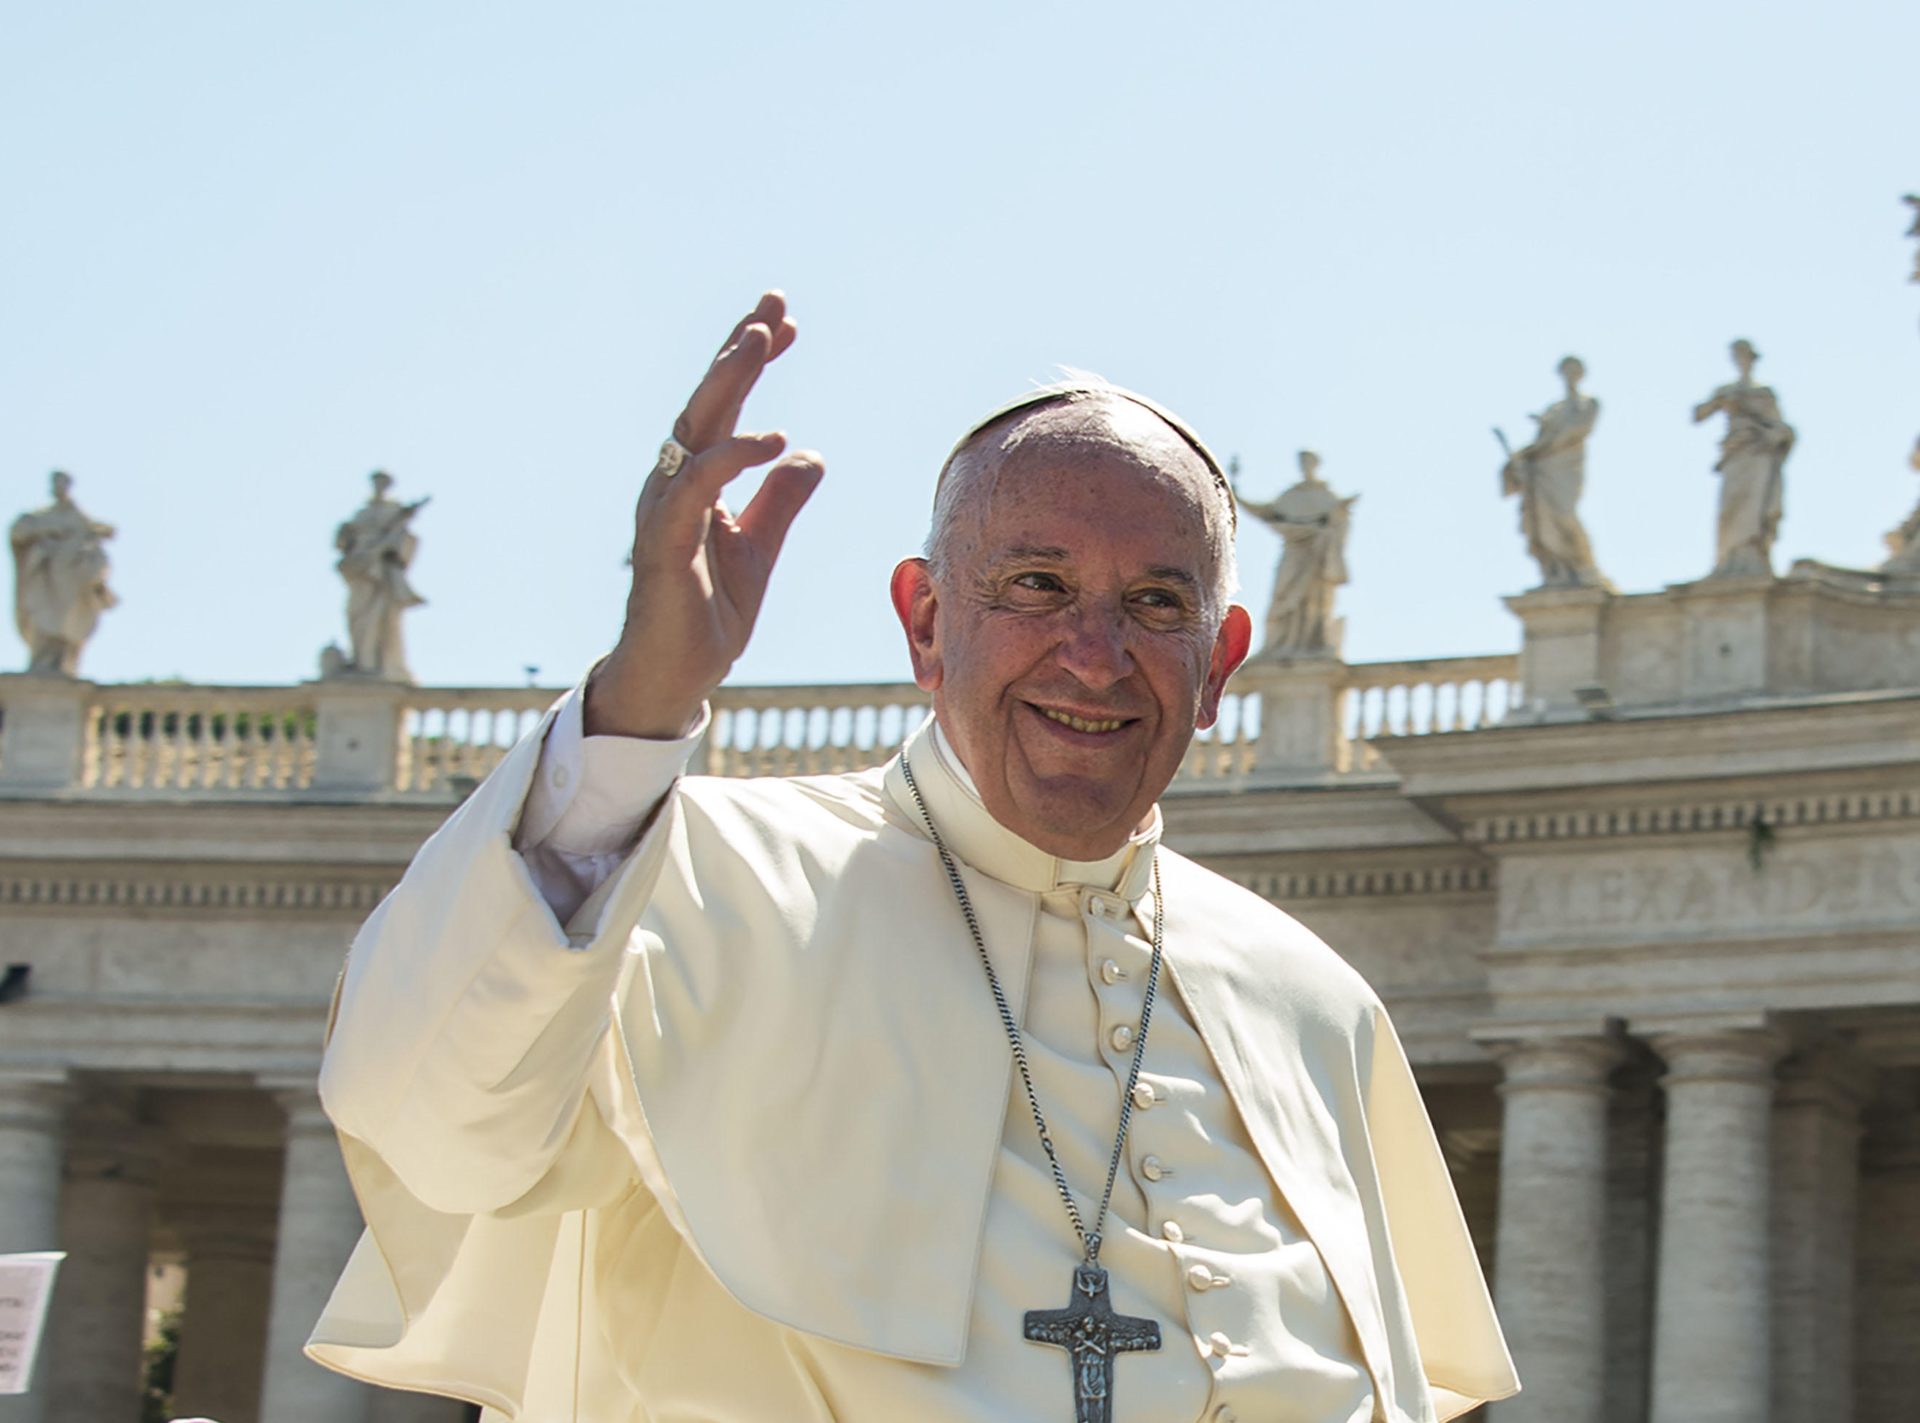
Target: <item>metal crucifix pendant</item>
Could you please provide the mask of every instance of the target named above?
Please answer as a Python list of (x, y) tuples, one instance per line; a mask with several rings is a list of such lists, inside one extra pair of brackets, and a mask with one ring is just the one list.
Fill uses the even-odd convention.
[(1155, 1351), (1161, 1348), (1160, 1325), (1151, 1319), (1115, 1314), (1110, 1303), (1107, 1270), (1084, 1262), (1076, 1267), (1070, 1304), (1066, 1309), (1029, 1311), (1024, 1315), (1024, 1332), (1026, 1339), (1067, 1349), (1075, 1386), (1075, 1423), (1111, 1423), (1114, 1355), (1130, 1351)]

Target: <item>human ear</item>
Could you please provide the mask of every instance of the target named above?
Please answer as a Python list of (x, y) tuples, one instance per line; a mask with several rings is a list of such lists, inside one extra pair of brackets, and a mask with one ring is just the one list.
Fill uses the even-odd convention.
[(1217, 719), (1221, 697), (1229, 677), (1245, 659), (1250, 648), (1252, 627), (1250, 616), (1244, 606), (1230, 605), (1215, 638), (1196, 722), (1197, 729), (1210, 728)]
[(943, 664), (936, 631), (938, 597), (926, 559), (910, 558), (898, 563), (890, 580), (891, 601), (906, 635), (916, 686), (930, 694), (939, 688), (943, 679)]

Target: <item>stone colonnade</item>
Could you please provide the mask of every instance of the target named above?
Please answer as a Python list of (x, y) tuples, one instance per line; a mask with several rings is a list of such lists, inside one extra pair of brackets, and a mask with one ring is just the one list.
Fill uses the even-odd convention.
[[(1829, 1043), (1804, 1048), (1765, 1019), (1640, 1026), (1631, 1038), (1618, 1022), (1490, 1027), (1475, 1034), (1502, 1064), (1502, 1115), (1495, 1283), (1497, 1303), (1526, 1391), (1489, 1409), (1497, 1423), (1850, 1423), (1910, 1409), (1919, 1375), (1908, 1332), (1920, 1318), (1920, 1127), (1911, 1105), (1862, 1139), (1862, 1112), (1872, 1098), (1872, 1076), (1858, 1058)], [(1644, 1085), (1648, 1065), (1658, 1071), (1660, 1115)]]
[[(141, 1370), (147, 1273), (155, 1236), (157, 1175), (163, 1164), (160, 1132), (139, 1122), (133, 1094), (94, 1084), (79, 1087), (59, 1074), (0, 1073), (0, 1251), (66, 1249), (32, 1392), (0, 1399), (0, 1423), (136, 1423), (141, 1415)], [(360, 1220), (335, 1140), (311, 1084), (281, 1084), (273, 1095), (285, 1114), (285, 1147), (277, 1210), (271, 1214), (226, 1200), (182, 1208), (164, 1223), (187, 1255), (187, 1295), (173, 1393), (177, 1413), (242, 1423), (458, 1423), (467, 1410), (453, 1401), (378, 1391), (309, 1363), (300, 1350), (360, 1232)]]
[[(1801, 1047), (1766, 1020), (1504, 1026), (1475, 1033), (1501, 1065), (1497, 1174), (1490, 1117), (1461, 1161), (1480, 1192), (1462, 1195), (1493, 1239), (1496, 1298), (1527, 1392), (1490, 1409), (1494, 1423), (1832, 1423), (1906, 1415), (1920, 1386), (1911, 1330), (1920, 1322), (1920, 1073), (1906, 1068), (1876, 1083), (1859, 1059), (1831, 1042)], [(159, 1211), (155, 1185), (168, 1163), (158, 1132), (141, 1124), (133, 1095), (49, 1073), (0, 1073), (0, 1250), (69, 1248), (35, 1392), (0, 1400), (0, 1423), (132, 1423), (141, 1415), (138, 1381), (144, 1281), (157, 1215), (188, 1259), (187, 1308), (174, 1382), (178, 1412), (244, 1423), (461, 1423), (461, 1404), (368, 1388), (306, 1362), (298, 1350), (357, 1237), (360, 1223), (334, 1137), (309, 1083), (268, 1084), (285, 1126), (276, 1202), (261, 1181), (254, 1201), (212, 1199), (201, 1189)]]

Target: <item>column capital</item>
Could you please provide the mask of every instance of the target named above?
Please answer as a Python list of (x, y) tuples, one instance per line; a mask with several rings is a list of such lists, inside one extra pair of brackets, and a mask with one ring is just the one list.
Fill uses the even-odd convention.
[(289, 1135), (333, 1135), (334, 1128), (321, 1102), (316, 1078), (307, 1076), (258, 1074), (256, 1078), (257, 1085), (272, 1096), (284, 1114)]
[(53, 1069), (0, 1069), (0, 1128), (55, 1130), (61, 1126), (73, 1097), (72, 1088), (64, 1071)]
[(1635, 1028), (1668, 1067), (1661, 1081), (1668, 1087), (1699, 1082), (1720, 1081), (1773, 1085), (1776, 1066), (1794, 1046), (1791, 1036), (1773, 1024), (1765, 1015), (1731, 1015), (1635, 1024)]
[(1516, 1091), (1554, 1090), (1606, 1093), (1612, 1071), (1628, 1059), (1628, 1048), (1616, 1019), (1602, 1019), (1576, 1023), (1490, 1024), (1472, 1029), (1469, 1037), (1489, 1051), (1503, 1069), (1503, 1080), (1498, 1090), (1504, 1096)]

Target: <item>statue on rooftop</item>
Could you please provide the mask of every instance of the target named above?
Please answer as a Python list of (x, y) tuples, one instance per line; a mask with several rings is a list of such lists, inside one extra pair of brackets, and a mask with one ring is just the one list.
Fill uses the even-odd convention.
[(336, 531), (335, 545), (341, 555), (337, 568), (348, 588), (347, 617), (352, 654), (338, 666), (338, 673), (404, 682), (412, 680), (405, 658), (401, 621), (405, 611), (426, 602), (409, 584), (406, 573), (420, 542), (410, 527), (412, 518), (429, 500), (401, 503), (388, 496), (395, 480), (382, 470), (371, 474), (373, 494), (367, 503)]
[[(1884, 536), (1889, 556), (1880, 567), (1880, 572), (1900, 577), (1920, 577), (1920, 503), (1899, 526)], [(1920, 474), (1920, 440), (1916, 440), (1915, 446), (1909, 457), (1909, 463), (1916, 472)]]
[[(1901, 576), (1920, 576), (1920, 504), (1916, 506), (1899, 527), (1884, 536), (1890, 557), (1881, 565), (1881, 572)], [(1920, 239), (1920, 194), (1908, 194), (1903, 200), (1914, 210), (1914, 220), (1906, 235)], [(1920, 438), (1916, 438), (1908, 463), (1920, 473)], [(1920, 250), (1916, 250), (1915, 266), (1909, 281), (1920, 282)]]
[(1332, 615), (1337, 588), (1348, 581), (1345, 551), (1351, 508), (1358, 496), (1339, 498), (1317, 474), (1321, 457), (1310, 450), (1297, 455), (1302, 479), (1271, 502), (1251, 501), (1234, 489), (1239, 505), (1274, 530), (1284, 541), (1270, 602), (1261, 657), (1331, 657), (1339, 654), (1343, 623)]
[(1710, 577), (1772, 576), (1771, 553), (1783, 507), (1783, 466), (1796, 438), (1793, 428), (1784, 422), (1774, 390), (1751, 379), (1758, 352), (1744, 339), (1733, 341), (1730, 353), (1739, 372), (1738, 380), (1718, 388), (1692, 411), (1695, 424), (1721, 412), (1729, 418), (1716, 468), (1722, 479), (1717, 518), (1716, 561)]
[(1537, 426), (1533, 440), (1518, 450), (1510, 451), (1501, 473), (1502, 493), (1520, 497), (1520, 529), (1538, 566), (1544, 587), (1607, 587), (1607, 581), (1596, 566), (1589, 539), (1576, 509), (1583, 489), (1586, 444), (1600, 412), (1597, 399), (1578, 390), (1586, 370), (1579, 358), (1568, 355), (1557, 366), (1566, 388), (1565, 396), (1532, 418)]
[(15, 565), (15, 623), (29, 649), (29, 673), (75, 677), (80, 652), (95, 630), (100, 614), (119, 601), (107, 585), (109, 562), (103, 546), (116, 530), (87, 516), (71, 498), (73, 478), (58, 470), (51, 475), (52, 502), (44, 508), (20, 515), (11, 526), (10, 539)]

